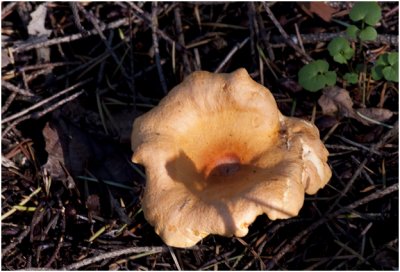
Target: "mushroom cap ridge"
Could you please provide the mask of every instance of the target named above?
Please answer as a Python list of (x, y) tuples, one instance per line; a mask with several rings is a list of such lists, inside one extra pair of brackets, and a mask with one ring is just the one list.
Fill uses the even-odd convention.
[(304, 193), (314, 194), (327, 183), (331, 175), (330, 169), (326, 162), (328, 153), (319, 138), (319, 132), (314, 125), (301, 119), (286, 117), (281, 114), (272, 95), (268, 89), (252, 80), (244, 68), (229, 74), (217, 74), (201, 71), (193, 73), (177, 86), (154, 108), (134, 121), (132, 136), (133, 162), (145, 165), (147, 180), (142, 203), (145, 217), (166, 244), (177, 247), (190, 247), (209, 234), (240, 237), (247, 234), (249, 226), (259, 214), (266, 213), (270, 220), (288, 218), (297, 215), (304, 202)]

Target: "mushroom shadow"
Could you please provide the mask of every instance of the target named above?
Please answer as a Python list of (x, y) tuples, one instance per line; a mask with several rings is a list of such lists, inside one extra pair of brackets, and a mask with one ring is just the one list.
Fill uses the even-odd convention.
[[(214, 169), (207, 177), (202, 170), (197, 169), (194, 162), (181, 150), (178, 156), (170, 160), (166, 164), (166, 170), (171, 179), (183, 185), (192, 195), (195, 198), (206, 206), (214, 208), (223, 220), (225, 232), (234, 234), (239, 227), (232, 215), (232, 211), (226, 203), (237, 201), (241, 198), (253, 203), (256, 206), (268, 207), (270, 209), (278, 211), (290, 217), (294, 216), (293, 215), (277, 207), (272, 206), (262, 200), (262, 195), (260, 198), (246, 197), (246, 193), (252, 189), (257, 183), (268, 182), (265, 178), (265, 170), (270, 175), (268, 179), (272, 181), (282, 175), (282, 168), (277, 165), (271, 169), (265, 169), (249, 164), (234, 165), (225, 164), (219, 169)], [(251, 181), (249, 182), (240, 182), (240, 176)], [(231, 175), (240, 175), (232, 181)], [(285, 161), (279, 163), (284, 167)], [(236, 187), (236, 191), (231, 189)], [(203, 220), (209, 220), (207, 217)]]

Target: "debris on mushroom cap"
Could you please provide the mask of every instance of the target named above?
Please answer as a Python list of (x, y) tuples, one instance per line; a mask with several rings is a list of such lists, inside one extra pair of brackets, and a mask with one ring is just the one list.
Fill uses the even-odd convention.
[(202, 71), (194, 72), (178, 85), (154, 108), (134, 121), (131, 139), (134, 153), (132, 161), (144, 165), (146, 171), (147, 181), (142, 203), (144, 216), (167, 245), (178, 247), (191, 247), (203, 238), (210, 234), (242, 237), (248, 233), (248, 228), (258, 215), (265, 213), (271, 220), (289, 218), (297, 215), (304, 202), (304, 193), (314, 194), (328, 182), (331, 176), (331, 171), (327, 163), (328, 152), (320, 140), (318, 130), (313, 124), (300, 119), (283, 116), (278, 109), (275, 100), (268, 89), (252, 80), (245, 69), (239, 69), (229, 74), (215, 74)]

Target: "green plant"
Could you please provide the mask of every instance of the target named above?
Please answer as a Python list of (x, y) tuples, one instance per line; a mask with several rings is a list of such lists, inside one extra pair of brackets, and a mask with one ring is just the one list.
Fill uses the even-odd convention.
[(350, 60), (354, 54), (354, 50), (355, 49), (351, 48), (350, 44), (345, 38), (341, 37), (336, 37), (330, 42), (328, 46), (328, 50), (330, 54), (336, 62), (343, 64), (347, 63), (347, 60)]
[(350, 84), (356, 84), (358, 81), (358, 74), (354, 73), (346, 73), (343, 77), (344, 80)]
[[(381, 13), (381, 9), (379, 5), (375, 2), (357, 2), (353, 7), (349, 14), (350, 19), (355, 22), (361, 21), (362, 26), (360, 30), (357, 26), (351, 25), (349, 26), (346, 32), (350, 37), (354, 38), (358, 37), (362, 41), (372, 41), (376, 40), (377, 36), (377, 32), (373, 26), (377, 24), (382, 17)], [(365, 26), (366, 23), (369, 26)]]
[(386, 53), (380, 56), (379, 57), (376, 62), (371, 71), (373, 80), (379, 80), (383, 78), (384, 78), (388, 81), (398, 82), (398, 72), (399, 74), (398, 67), (399, 63), (398, 62), (399, 56), (398, 52), (394, 52), (390, 53)]
[(298, 75), (300, 85), (308, 91), (315, 92), (327, 86), (333, 86), (336, 82), (336, 72), (332, 71), (329, 71), (329, 65), (327, 61), (321, 60), (316, 60), (302, 67), (299, 72)]
[[(363, 42), (376, 40), (377, 36), (377, 32), (374, 27), (378, 23), (382, 16), (381, 9), (377, 2), (356, 2), (348, 15), (353, 22), (361, 22), (360, 27), (351, 24), (346, 28), (347, 39), (343, 37), (337, 37), (331, 40), (327, 47), (329, 53), (335, 62), (342, 64), (348, 64), (350, 72), (345, 73), (341, 78), (349, 84), (356, 84), (359, 79), (359, 73), (362, 72), (366, 73), (371, 72), (372, 78), (376, 80), (384, 79), (388, 81), (398, 82), (398, 58), (399, 56), (397, 52), (390, 53), (386, 53), (380, 56), (372, 68), (365, 61), (361, 64), (361, 69), (353, 68), (354, 63), (347, 63), (352, 59), (355, 54), (355, 46), (350, 44), (350, 39), (354, 42), (360, 41)], [(329, 63), (324, 60), (317, 60), (302, 67), (298, 74), (298, 79), (299, 83), (304, 89), (314, 92), (319, 90), (327, 86), (331, 86), (336, 84), (336, 72), (329, 70)], [(360, 43), (358, 54), (366, 55), (362, 53), (363, 48)]]

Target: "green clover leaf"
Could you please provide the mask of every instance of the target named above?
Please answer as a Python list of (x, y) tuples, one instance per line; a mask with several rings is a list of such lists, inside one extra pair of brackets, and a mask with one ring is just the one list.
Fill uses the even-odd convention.
[(369, 26), (365, 27), (367, 28), (361, 30), (359, 34), (359, 37), (361, 41), (372, 41), (376, 40), (377, 36), (377, 32), (373, 27)]
[(321, 60), (316, 60), (302, 67), (298, 73), (299, 82), (302, 87), (308, 91), (315, 92), (327, 86), (333, 86), (336, 82), (336, 72), (332, 71), (329, 71), (329, 65), (327, 61)]
[(398, 82), (398, 65), (394, 66), (388, 66), (382, 69), (382, 73), (383, 73), (385, 79), (389, 81)]
[(376, 62), (371, 71), (372, 77), (375, 80), (379, 80), (383, 78), (384, 78), (389, 81), (398, 82), (398, 73), (399, 75), (398, 66), (398, 60), (399, 56), (398, 52), (393, 52), (391, 53), (386, 53), (380, 56), (379, 57)]
[(350, 84), (356, 84), (358, 81), (358, 74), (354, 73), (346, 73), (343, 77), (343, 79), (347, 81)]
[(399, 56), (398, 52), (391, 52), (393, 53), (388, 53), (387, 58), (388, 63), (391, 65), (395, 65), (397, 66), (399, 58)]
[(330, 42), (328, 46), (328, 50), (330, 54), (336, 62), (343, 64), (347, 63), (347, 60), (351, 59), (354, 54), (354, 49), (350, 47), (349, 43), (345, 38), (341, 37), (336, 37), (338, 38), (335, 38)]
[(362, 20), (363, 21), (367, 24), (373, 26), (377, 23), (378, 23), (381, 18), (381, 9), (379, 5), (375, 2), (357, 2), (353, 7), (349, 14), (350, 18), (354, 21), (358, 21)]
[(358, 34), (360, 30), (357, 26), (353, 25), (349, 25), (347, 29), (346, 30), (347, 35), (352, 39), (357, 39), (357, 34)]

